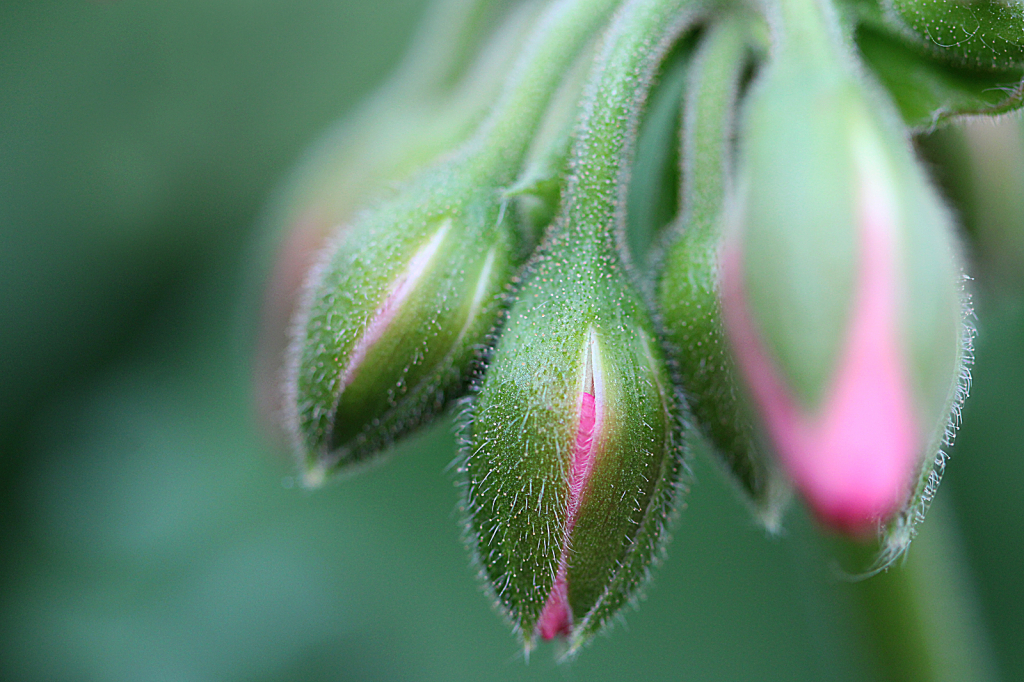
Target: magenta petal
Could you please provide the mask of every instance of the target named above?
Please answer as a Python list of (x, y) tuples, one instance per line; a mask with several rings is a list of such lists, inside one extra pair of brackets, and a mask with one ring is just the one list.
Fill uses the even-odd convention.
[(570, 472), (568, 509), (563, 544), (555, 581), (537, 625), (537, 629), (543, 640), (550, 640), (559, 635), (567, 636), (571, 632), (573, 616), (568, 599), (567, 573), (572, 531), (575, 525), (585, 486), (592, 474), (602, 419), (598, 404), (599, 399), (603, 404), (603, 389), (600, 373), (599, 359), (595, 358), (596, 352), (596, 342), (592, 334), (588, 347), (583, 388), (580, 397), (576, 444)]

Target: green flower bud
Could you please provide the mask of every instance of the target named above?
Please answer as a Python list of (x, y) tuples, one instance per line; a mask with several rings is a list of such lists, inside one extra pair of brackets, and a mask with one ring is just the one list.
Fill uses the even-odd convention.
[(1024, 65), (1024, 3), (1020, 0), (885, 0), (885, 17), (900, 27), (905, 34), (931, 53), (956, 65), (991, 70), (1004, 70)]
[(674, 41), (693, 19), (686, 0), (631, 0), (624, 5), (608, 33), (584, 99), (562, 209), (527, 270), (474, 403), (466, 435), (467, 523), (485, 578), (529, 651), (537, 640), (566, 636), (570, 655), (606, 625), (610, 617), (634, 599), (665, 536), (664, 527), (673, 505), (682, 466), (677, 403), (651, 318), (623, 258), (624, 192), (641, 110), (657, 66)]
[(950, 217), (915, 159), (906, 133), (882, 92), (851, 70), (852, 59), (834, 39), (834, 19), (815, 0), (785, 0), (777, 55), (753, 92), (745, 110), (735, 198), (722, 253), (721, 281), (723, 317), (735, 359), (758, 412), (761, 428), (783, 467), (821, 520), (837, 530), (859, 536), (900, 520), (917, 501), (949, 422), (964, 359), (961, 281)]
[(616, 3), (612, 0), (560, 0), (546, 9), (517, 64), (500, 102), (478, 133), (453, 154), (420, 173), (394, 197), (362, 215), (325, 249), (323, 259), (311, 276), (292, 346), (288, 406), (296, 447), (305, 463), (307, 484), (317, 485), (330, 469), (363, 461), (435, 414), (463, 391), (473, 363), (497, 320), (501, 302), (520, 252), (518, 231), (501, 189), (516, 177), (533, 132), (564, 72)]
[(671, 509), (681, 468), (671, 384), (642, 303), (626, 281), (619, 264), (599, 253), (572, 256), (567, 242), (556, 243), (536, 264), (513, 310), (475, 404), (469, 440), (467, 507), (480, 561), (497, 598), (530, 649), (537, 635), (548, 641), (558, 635), (569, 636), (572, 651), (598, 631), (631, 598), (645, 579)]
[[(439, 168), (408, 188), (405, 201), (389, 203), (366, 215), (314, 275), (316, 286), (304, 322), (295, 371), (297, 418), (312, 484), (332, 466), (357, 462), (387, 446), (393, 438), (439, 411), (461, 384), (479, 346), (496, 322), (505, 285), (511, 280), (518, 244), (510, 221), (493, 198), (495, 187), (477, 188), (475, 176), (458, 178), (456, 169)], [(449, 183), (454, 192), (438, 191)]]
[[(494, 0), (445, 0), (435, 3), (405, 60), (379, 91), (331, 129), (309, 149), (274, 196), (262, 220), (260, 254), (274, 253), (275, 261), (265, 289), (254, 362), (258, 408), (265, 424), (278, 436), (284, 399), (281, 390), (289, 325), (295, 316), (300, 290), (308, 270), (333, 229), (348, 224), (357, 211), (451, 147), (467, 138), (496, 98), (515, 54), (537, 12), (536, 1), (519, 5), (481, 42), (480, 29), (493, 22)], [(465, 62), (477, 46), (480, 51), (472, 65)], [(271, 269), (269, 265), (259, 269), (261, 275)]]
[(683, 211), (671, 234), (675, 239), (665, 253), (659, 285), (659, 299), (666, 336), (698, 426), (740, 486), (761, 522), (771, 529), (778, 528), (790, 488), (770, 455), (758, 444), (748, 410), (743, 402), (722, 326), (718, 281), (718, 252), (723, 217), (725, 190), (731, 171), (731, 143), (735, 111), (741, 83), (752, 58), (752, 30), (764, 28), (749, 15), (732, 13), (709, 29), (690, 68), (689, 82), (684, 103), (683, 138)]

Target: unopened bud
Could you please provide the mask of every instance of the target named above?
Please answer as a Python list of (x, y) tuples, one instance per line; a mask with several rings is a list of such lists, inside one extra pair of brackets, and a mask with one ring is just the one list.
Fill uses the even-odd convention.
[[(512, 275), (512, 255), (517, 249), (512, 230), (486, 192), (465, 188), (462, 196), (442, 195), (430, 183), (423, 195), (412, 190), (404, 202), (370, 213), (321, 267), (295, 351), (296, 433), (308, 458), (310, 484), (334, 466), (360, 461), (386, 447), (394, 438), (434, 414), (461, 389), (480, 345), (496, 322), (504, 289)], [(479, 225), (494, 223), (495, 229), (479, 230)]]
[[(494, 593), (529, 649), (537, 638), (568, 637), (571, 652), (597, 632), (638, 590), (659, 544), (672, 504), (681, 465), (671, 387), (662, 356), (637, 298), (619, 271), (560, 250), (541, 261), (517, 299), (475, 404), (467, 446), (468, 507), (478, 555)], [(588, 263), (589, 267), (572, 267), (565, 259)]]
[(961, 278), (953, 244), (951, 218), (927, 180), (887, 102), (830, 59), (808, 60), (804, 54), (783, 51), (754, 92), (746, 112), (737, 192), (722, 257), (722, 301), (725, 324), (735, 359), (755, 404), (763, 430), (787, 472), (823, 523), (858, 536), (888, 521), (913, 501), (919, 477), (927, 474), (949, 418), (963, 364)]
[(631, 0), (624, 4), (608, 32), (584, 99), (561, 211), (531, 260), (472, 408), (466, 441), (467, 508), (470, 532), (487, 582), (529, 651), (537, 639), (567, 638), (570, 655), (606, 625), (612, 616), (636, 596), (662, 543), (682, 468), (680, 411), (649, 313), (633, 281), (618, 228), (623, 221), (620, 186), (635, 148), (639, 115), (661, 58), (695, 18), (684, 0)]

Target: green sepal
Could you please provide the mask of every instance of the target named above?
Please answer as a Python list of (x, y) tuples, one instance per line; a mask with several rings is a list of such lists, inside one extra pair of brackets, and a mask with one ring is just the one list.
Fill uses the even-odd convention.
[(735, 12), (722, 17), (709, 27), (690, 66), (684, 103), (682, 164), (683, 168), (682, 213), (666, 236), (669, 243), (659, 269), (658, 298), (667, 345), (688, 398), (696, 425), (732, 476), (760, 522), (770, 529), (777, 529), (789, 495), (789, 487), (772, 458), (755, 437), (749, 406), (745, 405), (723, 331), (718, 284), (718, 250), (721, 237), (726, 188), (731, 170), (735, 116), (743, 81), (754, 62), (764, 24), (751, 15)]
[(886, 18), (901, 29), (904, 34), (917, 42), (921, 49), (954, 65), (979, 70), (1001, 71), (1024, 66), (1024, 4), (1019, 0), (883, 0)]
[(872, 1), (856, 4), (856, 44), (864, 61), (889, 92), (906, 124), (916, 131), (926, 131), (952, 119), (967, 115), (993, 115), (1019, 109), (1024, 103), (1024, 67), (1020, 63), (1003, 65), (998, 68), (980, 69), (938, 58), (885, 17), (881, 8)]
[(646, 310), (615, 257), (566, 239), (550, 243), (532, 263), (527, 281), (516, 298), (474, 405), (467, 446), (467, 506), (482, 568), (498, 600), (529, 648), (535, 636), (534, 630), (552, 587), (564, 545), (570, 469), (576, 442), (580, 400), (590, 343), (604, 387), (601, 408), (606, 416), (594, 469), (585, 490), (571, 539), (567, 577), (570, 603), (575, 618), (568, 649), (572, 652), (603, 627), (608, 618), (636, 594), (659, 543), (681, 472), (681, 450), (674, 437), (677, 427), (673, 390)]

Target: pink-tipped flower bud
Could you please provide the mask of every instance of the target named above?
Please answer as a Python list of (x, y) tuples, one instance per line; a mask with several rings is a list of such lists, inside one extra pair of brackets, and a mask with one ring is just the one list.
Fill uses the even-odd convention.
[(637, 133), (637, 122), (659, 62), (696, 17), (686, 0), (631, 0), (623, 5), (609, 28), (583, 99), (561, 210), (529, 264), (524, 283), (512, 303), (504, 329), (471, 410), (466, 460), (468, 526), (485, 579), (529, 651), (537, 639), (567, 638), (570, 655), (605, 626), (614, 614), (636, 597), (661, 544), (682, 468), (679, 408), (652, 321), (624, 257), (622, 200)]
[(540, 261), (515, 303), (473, 407), (467, 442), (467, 507), (470, 528), (484, 576), (528, 651), (536, 641), (566, 637), (570, 654), (597, 633), (617, 611), (634, 598), (663, 539), (665, 522), (671, 511), (681, 467), (673, 391), (660, 349), (640, 301), (619, 269), (598, 258), (574, 257), (565, 249)]
[(733, 354), (770, 447), (821, 521), (839, 531), (860, 536), (893, 518), (919, 495), (947, 426), (964, 358), (961, 279), (952, 233), (952, 221), (913, 155), (906, 135), (877, 93), (841, 68), (783, 52), (751, 96), (745, 116), (737, 190), (723, 247), (721, 278), (723, 317)]
[(498, 200), (495, 188), (479, 181), (472, 164), (450, 164), (430, 169), (407, 186), (402, 196), (362, 215), (351, 231), (325, 250), (323, 262), (314, 270), (306, 295), (307, 301), (295, 331), (288, 387), (293, 431), (308, 485), (316, 485), (332, 470), (362, 462), (384, 450), (391, 442), (437, 414), (466, 384), (471, 368), (495, 323), (512, 273), (517, 245), (514, 228)]

